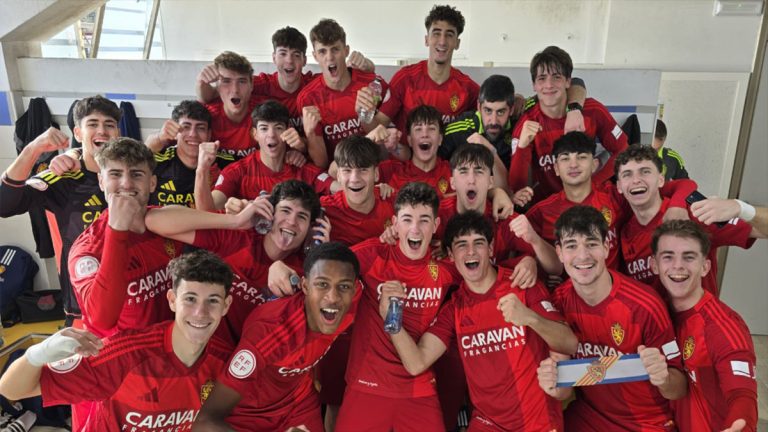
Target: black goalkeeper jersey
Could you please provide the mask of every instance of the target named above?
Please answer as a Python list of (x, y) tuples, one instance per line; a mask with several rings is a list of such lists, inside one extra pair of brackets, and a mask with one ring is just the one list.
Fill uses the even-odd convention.
[[(154, 192), (150, 195), (149, 204), (157, 206), (174, 205), (182, 205), (194, 208), (194, 188), (196, 169), (185, 166), (178, 154), (176, 147), (172, 146), (155, 155), (156, 167), (154, 173), (157, 178), (157, 186)], [(234, 156), (219, 151), (215, 162), (211, 168), (210, 182), (215, 182), (218, 177), (221, 168), (234, 161)]]
[(48, 169), (26, 180), (25, 185), (15, 186), (5, 182), (0, 183), (0, 218), (23, 214), (37, 205), (53, 213), (58, 229), (51, 229), (51, 233), (58, 233), (62, 246), (59, 269), (59, 276), (64, 302), (64, 307), (67, 314), (79, 316), (80, 310), (71, 288), (67, 267), (68, 257), (70, 248), (76, 239), (92, 222), (98, 218), (107, 205), (103, 192), (99, 188), (97, 174), (86, 170), (66, 173), (60, 176), (55, 175)]

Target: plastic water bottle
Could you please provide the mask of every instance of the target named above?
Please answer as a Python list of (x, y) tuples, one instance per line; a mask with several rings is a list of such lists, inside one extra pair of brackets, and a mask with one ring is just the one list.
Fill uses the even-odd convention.
[[(300, 286), (301, 278), (295, 273), (290, 275), (289, 280), (292, 290), (294, 294), (298, 292), (301, 288)], [(268, 302), (276, 300), (280, 298), (276, 295), (271, 293), (270, 289), (265, 287), (264, 291), (266, 295), (266, 301)]]
[(389, 297), (390, 302), (384, 324), (384, 330), (390, 334), (396, 334), (400, 332), (402, 328), (403, 300), (398, 297)]
[(374, 109), (369, 111), (369, 110), (362, 109), (358, 110), (358, 119), (360, 124), (367, 124), (372, 122), (376, 112), (376, 107), (382, 99), (382, 91), (383, 91), (381, 83), (377, 77), (376, 79), (367, 85), (373, 94)]
[[(309, 254), (315, 247), (323, 243), (322, 240), (314, 239), (315, 235), (321, 234), (321, 232), (316, 228), (320, 225), (316, 223), (313, 226), (313, 228), (310, 233), (307, 234), (303, 248), (305, 256)], [(318, 218), (323, 218), (325, 214), (325, 209), (321, 208)]]
[[(256, 232), (262, 235), (269, 233), (272, 227), (272, 221), (261, 216), (255, 216), (254, 219), (253, 225)], [(268, 192), (264, 190), (260, 190), (259, 197), (268, 195)]]

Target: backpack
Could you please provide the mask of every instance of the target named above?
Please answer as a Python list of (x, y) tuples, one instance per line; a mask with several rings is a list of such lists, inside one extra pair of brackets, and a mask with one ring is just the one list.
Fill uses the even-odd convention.
[(21, 320), (21, 314), (16, 300), (25, 292), (33, 293), (33, 284), (34, 278), (40, 268), (31, 255), (19, 247), (13, 246), (0, 246), (0, 316), (2, 320), (3, 327), (9, 327)]

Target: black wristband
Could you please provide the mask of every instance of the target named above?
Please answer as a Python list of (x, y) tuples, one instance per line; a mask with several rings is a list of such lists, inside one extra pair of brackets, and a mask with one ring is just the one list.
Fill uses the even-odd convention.
[(583, 111), (583, 109), (582, 105), (577, 102), (570, 102), (572, 103), (568, 103), (567, 106), (566, 112), (575, 111), (573, 110)]
[(2, 182), (14, 187), (21, 187), (26, 185), (26, 180), (21, 181), (12, 179), (8, 177), (6, 173), (2, 173)]

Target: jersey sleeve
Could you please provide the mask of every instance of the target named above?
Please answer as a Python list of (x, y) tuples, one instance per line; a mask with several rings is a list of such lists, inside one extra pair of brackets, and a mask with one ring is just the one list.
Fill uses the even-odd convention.
[(528, 307), (542, 317), (549, 320), (559, 322), (564, 322), (565, 319), (561, 312), (555, 307), (553, 301), (550, 296), (548, 291), (542, 283), (537, 281), (534, 286), (523, 291), (525, 296), (524, 300), (527, 307)]
[(260, 332), (261, 325), (250, 325), (247, 320), (242, 338), (231, 356), (224, 372), (220, 374), (218, 380), (222, 383), (239, 393), (242, 399), (247, 399), (249, 394), (260, 389), (258, 384), (261, 379), (266, 368), (265, 360), (255, 347), (257, 342), (256, 339), (257, 334), (269, 334)]
[(29, 179), (23, 184), (15, 184), (8, 180), (3, 176), (0, 186), (0, 217), (8, 217), (22, 214), (27, 212), (31, 208), (38, 206), (44, 207), (46, 203), (46, 190), (50, 187), (48, 183), (36, 176)]
[(704, 227), (710, 234), (713, 249), (722, 246), (736, 246), (747, 249), (751, 247), (755, 240), (754, 238), (749, 238), (753, 228), (749, 223), (737, 218), (730, 221), (721, 227), (714, 224)]
[(401, 68), (394, 76), (393, 76), (387, 92), (383, 93), (383, 98), (379, 110), (393, 121), (395, 117), (401, 110), (407, 84), (406, 75)]
[(205, 249), (215, 253), (221, 256), (226, 256), (232, 254), (242, 247), (244, 234), (242, 230), (210, 229), (208, 230), (196, 230), (194, 239), (192, 245), (196, 247)]
[(434, 335), (447, 347), (451, 346), (452, 341), (456, 338), (455, 317), (455, 303), (453, 297), (441, 307), (437, 315), (429, 327), (426, 331)]
[(593, 181), (598, 184), (608, 181), (614, 175), (614, 166), (617, 155), (628, 147), (628, 141), (627, 136), (622, 130), (620, 126), (602, 103), (592, 99), (594, 106), (589, 115), (596, 123), (597, 128), (596, 133), (599, 138), (602, 145), (611, 155), (605, 165), (593, 175)]
[(124, 304), (127, 291), (126, 267), (128, 262), (129, 232), (112, 230), (106, 222), (108, 216), (104, 216), (100, 223), (106, 226), (103, 239), (95, 231), (96, 226), (92, 226), (90, 231), (80, 236), (70, 251), (68, 267), (73, 289), (81, 306), (84, 320), (93, 330), (103, 334), (108, 333), (117, 323)]
[(302, 180), (306, 183), (312, 185), (314, 190), (316, 191), (318, 195), (329, 195), (331, 192), (331, 186), (334, 180), (328, 173), (323, 171), (318, 167), (311, 164), (307, 164), (300, 168)]
[(402, 169), (403, 165), (401, 161), (392, 159), (387, 160), (383, 161), (378, 165), (379, 175), (378, 183), (390, 183), (394, 175)]
[(513, 193), (526, 186), (528, 181), (528, 177), (532, 159), (532, 149), (534, 144), (532, 141), (526, 148), (520, 148), (518, 145), (523, 126), (528, 117), (524, 114), (516, 124), (512, 134), (512, 154), (508, 177), (508, 184)]
[(232, 197), (238, 197), (239, 193), (238, 194), (243, 178), (243, 171), (244, 163), (237, 162), (228, 166), (222, 170), (215, 183), (214, 190), (220, 191), (229, 198)]

